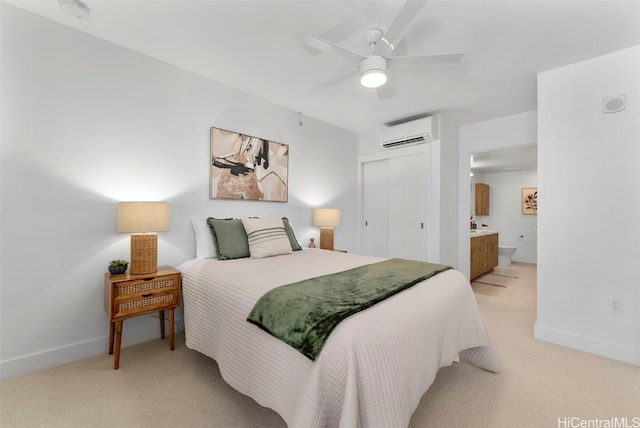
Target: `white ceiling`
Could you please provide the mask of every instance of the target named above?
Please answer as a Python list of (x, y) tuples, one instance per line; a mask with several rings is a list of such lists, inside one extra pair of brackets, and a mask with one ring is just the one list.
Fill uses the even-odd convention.
[(537, 145), (533, 144), (528, 146), (522, 146), (485, 152), (475, 153), (471, 155), (470, 171), (476, 174), (484, 174), (503, 173), (527, 171), (537, 170)]
[(360, 87), (355, 77), (321, 92), (310, 92), (309, 88), (337, 76), (345, 61), (325, 53), (313, 56), (294, 39), (298, 31), (320, 36), (337, 26), (349, 29), (352, 36), (338, 42), (359, 53), (367, 53), (364, 31), (373, 26), (388, 26), (404, 1), (340, 1), (336, 0), (278, 1), (269, 0), (227, 1), (83, 0), (91, 9), (90, 19), (78, 20), (64, 13), (56, 0), (2, 0), (8, 3), (93, 35), (183, 68), (313, 117), (359, 133), (378, 129), (389, 123), (440, 112), (456, 124), (462, 125), (536, 109), (536, 73), (640, 44), (640, 0), (564, 1), (480, 1), (431, 0), (416, 17), (395, 54), (465, 53), (459, 64), (415, 66), (390, 70), (389, 77), (395, 97), (381, 102), (375, 91)]

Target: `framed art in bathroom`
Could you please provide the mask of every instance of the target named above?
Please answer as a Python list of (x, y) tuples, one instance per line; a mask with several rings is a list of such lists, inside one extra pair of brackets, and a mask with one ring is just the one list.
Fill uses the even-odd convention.
[(537, 187), (532, 187), (528, 188), (522, 188), (522, 215), (537, 215)]
[(289, 145), (226, 130), (212, 127), (210, 137), (210, 199), (230, 199), (287, 202), (288, 198), (288, 169)]

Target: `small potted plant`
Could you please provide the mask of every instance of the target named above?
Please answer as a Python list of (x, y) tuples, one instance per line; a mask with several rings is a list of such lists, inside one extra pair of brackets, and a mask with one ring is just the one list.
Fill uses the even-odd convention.
[(127, 269), (128, 265), (128, 261), (123, 259), (120, 259), (116, 260), (112, 260), (109, 265), (108, 269), (111, 274), (123, 274)]

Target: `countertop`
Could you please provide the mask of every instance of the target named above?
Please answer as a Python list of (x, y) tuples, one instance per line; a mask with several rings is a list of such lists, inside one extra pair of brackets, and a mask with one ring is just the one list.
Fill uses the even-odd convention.
[(498, 234), (500, 232), (497, 230), (492, 230), (486, 229), (488, 230), (476, 229), (471, 229), (470, 232), (470, 237), (472, 238), (478, 236), (482, 236), (494, 234)]

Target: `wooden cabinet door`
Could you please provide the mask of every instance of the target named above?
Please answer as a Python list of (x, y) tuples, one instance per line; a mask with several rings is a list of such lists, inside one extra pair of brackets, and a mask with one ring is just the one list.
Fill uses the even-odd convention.
[(482, 183), (476, 183), (476, 196), (475, 211), (475, 215), (480, 216), (484, 216), (489, 215), (489, 185)]
[(488, 249), (488, 253), (487, 266), (488, 270), (490, 270), (498, 266), (499, 256), (498, 242), (494, 242), (487, 245)]
[(471, 249), (470, 260), (471, 260), (470, 273), (470, 279), (472, 280), (483, 274), (485, 269), (484, 262), (482, 258), (482, 252), (481, 250), (485, 247), (477, 247)]

